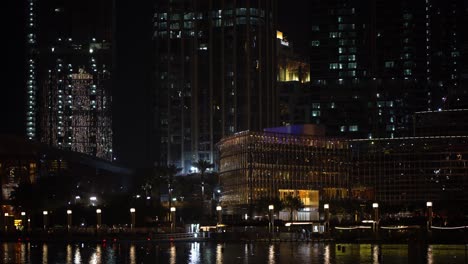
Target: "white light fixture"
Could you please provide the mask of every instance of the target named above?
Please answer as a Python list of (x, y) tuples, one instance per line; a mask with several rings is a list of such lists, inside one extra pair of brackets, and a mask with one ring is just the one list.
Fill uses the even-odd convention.
[(171, 207), (170, 210), (171, 212), (175, 212), (176, 210), (176, 208), (175, 207)]
[(101, 209), (96, 209), (96, 213), (99, 214), (101, 213)]
[(26, 214), (26, 212), (21, 212), (21, 216), (25, 216)]
[(329, 209), (329, 204), (324, 204), (324, 209)]
[(43, 215), (48, 215), (48, 211), (43, 211)]
[(67, 214), (69, 215), (72, 214), (72, 210), (67, 210)]
[(274, 210), (274, 205), (269, 205), (268, 208), (270, 210)]
[(372, 206), (374, 208), (378, 208), (379, 206), (379, 204), (377, 203), (373, 203)]
[(93, 196), (89, 198), (91, 201), (97, 201), (97, 197)]
[(429, 200), (426, 204), (427, 207), (432, 207), (432, 202), (430, 201)]
[(222, 209), (222, 207), (221, 206), (217, 206), (216, 209), (216, 211), (221, 211)]
[(133, 213), (136, 211), (135, 208), (130, 208), (130, 212)]
[(6, 217), (10, 215), (8, 213), (4, 213), (5, 218)]

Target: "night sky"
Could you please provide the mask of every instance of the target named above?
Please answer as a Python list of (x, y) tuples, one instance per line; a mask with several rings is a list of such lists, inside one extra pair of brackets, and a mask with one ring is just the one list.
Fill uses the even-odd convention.
[[(152, 45), (151, 40), (152, 0), (138, 1), (138, 5), (129, 1), (117, 1), (115, 45), (116, 49), (114, 65), (113, 107), (114, 151), (117, 155), (117, 159), (127, 165), (140, 167), (148, 163), (149, 144), (151, 125), (151, 105), (145, 102), (149, 95), (147, 89), (151, 82)], [(5, 27), (7, 46), (4, 52), (7, 57), (7, 68), (4, 78), (3, 92), (0, 98), (0, 134), (12, 134), (24, 137), (25, 131), (25, 44), (25, 0), (15, 1), (6, 1), (4, 10), (8, 10), (7, 16), (2, 17), (7, 20), (1, 24)], [(304, 38), (309, 31), (309, 22), (307, 15), (310, 5), (309, 1), (278, 1), (278, 18), (279, 30), (283, 31), (290, 41), (294, 42), (294, 48), (301, 54), (306, 55), (308, 39)]]

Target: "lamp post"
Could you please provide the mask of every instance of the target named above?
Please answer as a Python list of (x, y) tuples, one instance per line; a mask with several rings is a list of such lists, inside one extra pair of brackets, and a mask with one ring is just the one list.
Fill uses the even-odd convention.
[(102, 213), (101, 209), (96, 209), (97, 222), (96, 226), (96, 230), (100, 230), (99, 229), (101, 226), (101, 211)]
[(175, 230), (175, 224), (176, 218), (175, 220), (176, 214), (176, 209), (175, 207), (171, 207), (170, 210), (171, 226), (171, 232), (174, 232)]
[(44, 230), (46, 230), (48, 225), (48, 211), (43, 211), (43, 220)]
[(379, 204), (377, 203), (373, 203), (372, 205), (374, 212), (374, 224), (373, 222), (374, 226), (374, 231), (377, 231), (378, 227), (379, 215)]
[(329, 228), (329, 204), (324, 204), (325, 220), (325, 230), (328, 234)]
[(135, 208), (130, 208), (131, 220), (131, 229), (132, 231), (135, 226), (135, 212), (136, 212)]
[(433, 205), (431, 201), (427, 201), (429, 202), (426, 202), (427, 210), (427, 228), (428, 232), (430, 230), (432, 226), (433, 210), (432, 205)]
[(8, 213), (4, 213), (4, 231), (7, 232), (8, 230), (8, 218), (9, 214)]
[(21, 225), (24, 232), (25, 230), (27, 218), (26, 220), (26, 212), (23, 211), (19, 214), (21, 214)]
[(67, 230), (70, 231), (72, 224), (72, 210), (68, 210), (66, 211), (67, 215)]
[(222, 207), (218, 205), (216, 208), (218, 221), (218, 225), (221, 225), (222, 223)]
[(271, 229), (270, 232), (273, 233), (274, 233), (274, 205), (270, 205), (268, 206), (269, 212), (270, 228)]

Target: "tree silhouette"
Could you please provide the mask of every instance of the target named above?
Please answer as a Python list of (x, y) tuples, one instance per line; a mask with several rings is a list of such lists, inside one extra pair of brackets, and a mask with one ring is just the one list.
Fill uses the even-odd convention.
[(206, 171), (210, 168), (213, 168), (213, 164), (208, 161), (199, 159), (198, 161), (194, 163), (194, 166), (198, 169), (200, 173), (201, 183), (201, 197), (203, 201), (205, 198), (205, 175)]
[(169, 202), (169, 209), (172, 205), (172, 198), (174, 183), (174, 178), (182, 169), (177, 167), (173, 164), (170, 165), (164, 168), (164, 174), (163, 174), (167, 183), (168, 188)]
[(288, 209), (290, 213), (290, 221), (292, 221), (293, 215), (293, 211), (296, 211), (304, 207), (304, 205), (300, 198), (298, 196), (294, 196), (290, 194), (288, 195), (287, 195), (283, 201), (284, 205), (284, 207)]

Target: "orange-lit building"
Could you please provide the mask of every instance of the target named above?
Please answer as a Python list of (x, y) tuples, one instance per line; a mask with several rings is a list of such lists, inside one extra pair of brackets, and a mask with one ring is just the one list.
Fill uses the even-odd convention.
[[(230, 137), (224, 138), (218, 145), (220, 153), (220, 179), (223, 190), (222, 201), (223, 206), (227, 206), (233, 214), (246, 213), (252, 211), (256, 203), (262, 199), (283, 198), (289, 194), (299, 195), (305, 207), (297, 213), (297, 220), (311, 220), (318, 219), (319, 199), (348, 198), (349, 176), (347, 166), (349, 152), (347, 141), (342, 139), (324, 138), (319, 129), (312, 126), (308, 128), (309, 135), (297, 135), (287, 134), (283, 131), (274, 129), (267, 132), (242, 132)], [(279, 213), (281, 218), (288, 219), (288, 212)], [(306, 132), (302, 126), (300, 133)]]
[[(268, 129), (263, 132), (253, 132), (247, 131), (225, 138), (218, 143), (220, 154), (220, 180), (223, 192), (221, 200), (223, 205), (227, 207), (229, 213), (236, 214), (254, 213), (256, 204), (263, 199), (283, 198), (289, 193), (300, 197), (306, 207), (297, 213), (297, 220), (316, 220), (319, 204), (331, 203), (348, 200), (359, 203), (376, 202), (396, 208), (411, 206), (422, 208), (428, 200), (440, 205), (454, 203), (461, 206), (468, 204), (466, 193), (468, 189), (468, 135), (452, 136), (437, 136), (365, 139), (350, 139), (325, 137), (322, 130), (310, 125)], [(280, 212), (280, 219), (288, 219), (286, 212)]]

